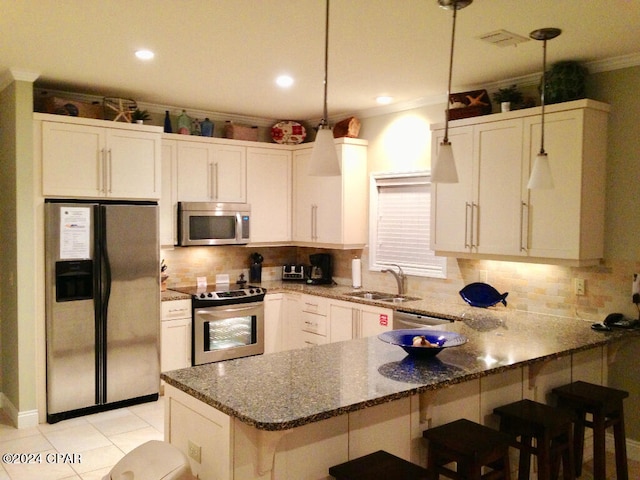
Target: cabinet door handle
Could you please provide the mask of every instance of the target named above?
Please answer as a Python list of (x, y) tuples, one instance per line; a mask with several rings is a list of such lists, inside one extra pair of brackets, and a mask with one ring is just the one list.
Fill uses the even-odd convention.
[[(472, 219), (472, 208), (471, 203), (465, 202), (465, 221), (464, 244), (464, 248), (470, 248), (471, 244), (469, 222), (470, 216)], [(471, 215), (469, 214), (471, 209)]]
[(209, 169), (208, 174), (208, 195), (210, 199), (214, 199), (214, 188), (215, 178), (214, 163), (209, 163), (208, 168)]
[(359, 311), (356, 309), (352, 309), (352, 337), (353, 339), (360, 338), (361, 334), (361, 328), (359, 316)]
[(521, 227), (520, 232), (521, 236), (520, 241), (520, 249), (523, 253), (528, 251), (528, 245), (529, 223), (529, 206), (526, 202), (521, 202)]
[(218, 200), (219, 196), (219, 190), (218, 179), (219, 181), (218, 172), (218, 164), (214, 162), (214, 199)]
[(98, 184), (97, 184), (99, 192), (104, 192), (105, 178), (106, 158), (106, 149), (102, 148), (99, 152), (98, 157)]
[(471, 248), (478, 248), (479, 228), (479, 205), (475, 203), (472, 203), (471, 212), (471, 223), (472, 227), (471, 234)]
[(109, 147), (108, 151), (108, 160), (107, 165), (108, 171), (107, 182), (107, 189), (108, 193), (112, 193), (112, 172), (113, 168), (112, 163), (112, 151)]

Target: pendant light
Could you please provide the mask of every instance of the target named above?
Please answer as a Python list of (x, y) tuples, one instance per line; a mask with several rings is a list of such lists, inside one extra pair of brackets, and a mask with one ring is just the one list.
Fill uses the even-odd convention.
[(330, 1), (326, 0), (325, 41), (324, 74), (324, 92), (323, 115), (319, 125), (311, 155), (309, 169), (309, 175), (314, 176), (337, 176), (341, 174), (339, 161), (336, 151), (332, 129), (328, 126), (327, 101), (328, 79), (328, 53), (329, 31), (329, 5)]
[(545, 118), (545, 100), (546, 78), (546, 48), (548, 40), (555, 38), (561, 34), (561, 30), (557, 28), (541, 28), (530, 33), (530, 38), (541, 41), (543, 41), (543, 68), (541, 94), (541, 146), (538, 154), (535, 159), (527, 187), (529, 189), (550, 189), (554, 188), (554, 184), (549, 162), (548, 156), (544, 148)]
[(474, 0), (438, 0), (439, 6), (445, 9), (453, 10), (453, 22), (451, 42), (449, 70), (447, 94), (447, 103), (445, 125), (445, 134), (440, 146), (439, 154), (432, 168), (431, 177), (431, 183), (458, 183), (458, 177), (452, 147), (448, 137), (448, 128), (450, 109), (450, 102), (454, 48), (455, 34), (457, 11), (468, 6)]

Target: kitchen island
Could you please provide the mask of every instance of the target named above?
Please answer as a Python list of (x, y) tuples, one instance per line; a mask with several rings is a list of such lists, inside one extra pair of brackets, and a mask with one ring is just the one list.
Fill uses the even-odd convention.
[(465, 345), (442, 351), (437, 357), (425, 360), (412, 359), (401, 349), (372, 337), (200, 366), (164, 373), (162, 377), (166, 383), (166, 439), (191, 456), (193, 470), (201, 479), (328, 478), (328, 467), (381, 449), (423, 465), (426, 457), (421, 437), (423, 429), (463, 417), (492, 426), (496, 425), (491, 413), (494, 407), (524, 398), (546, 402), (551, 388), (579, 379), (606, 385), (608, 363), (614, 361), (617, 347), (626, 341), (637, 341), (640, 331), (595, 332), (582, 320), (494, 309), (475, 309), (475, 313), (445, 327), (470, 339)]

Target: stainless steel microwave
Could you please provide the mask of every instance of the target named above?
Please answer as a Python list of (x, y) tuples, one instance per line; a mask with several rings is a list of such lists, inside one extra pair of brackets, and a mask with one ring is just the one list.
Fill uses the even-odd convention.
[(178, 202), (178, 238), (180, 246), (198, 246), (245, 244), (250, 242), (250, 205), (241, 203), (190, 202)]

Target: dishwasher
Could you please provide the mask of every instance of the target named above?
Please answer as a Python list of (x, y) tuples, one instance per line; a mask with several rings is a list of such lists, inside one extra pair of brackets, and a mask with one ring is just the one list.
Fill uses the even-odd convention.
[(453, 320), (434, 316), (418, 314), (413, 312), (409, 312), (400, 310), (396, 310), (393, 315), (393, 330), (404, 329), (411, 329), (436, 326), (453, 323)]

